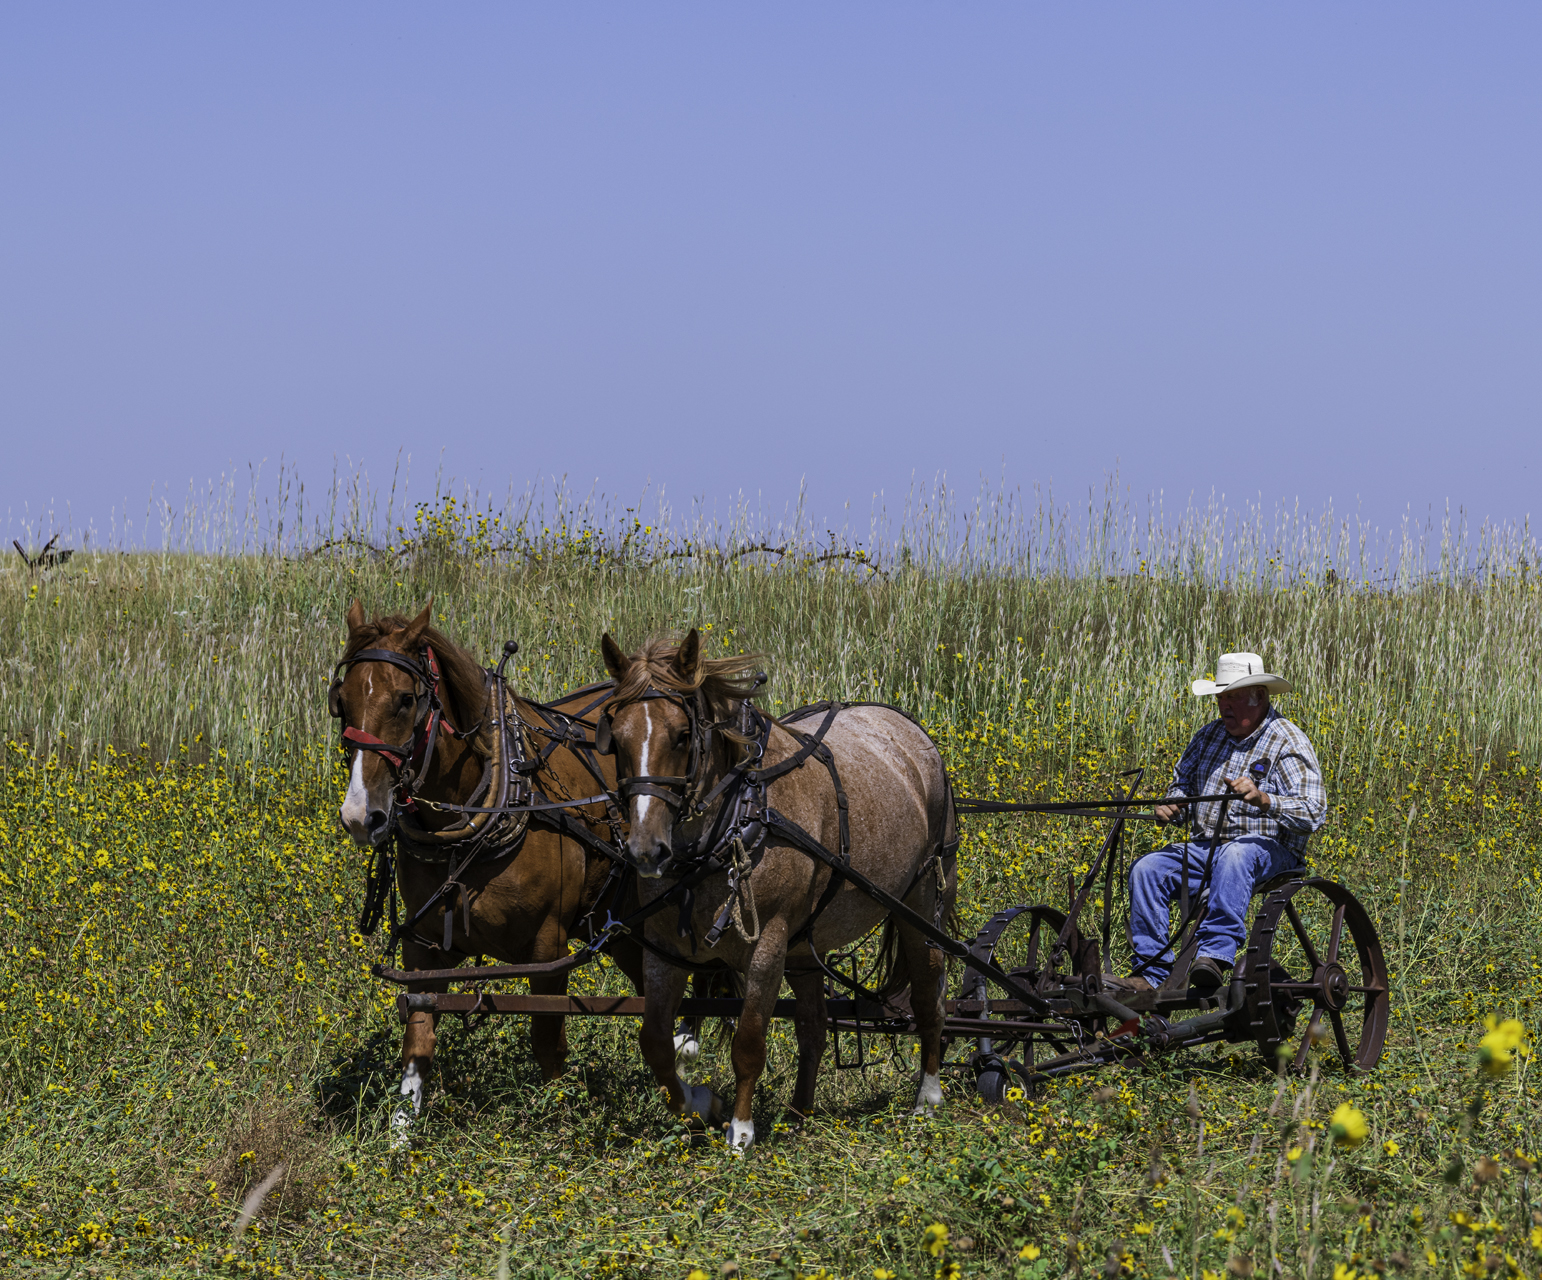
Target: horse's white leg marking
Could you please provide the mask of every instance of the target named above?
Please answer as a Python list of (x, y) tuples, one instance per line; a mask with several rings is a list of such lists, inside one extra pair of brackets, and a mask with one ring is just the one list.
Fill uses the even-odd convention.
[(423, 1091), (423, 1081), (415, 1061), (411, 1061), (403, 1072), (400, 1088), (400, 1092), (407, 1101), (398, 1106), (392, 1117), (392, 1146), (399, 1148), (410, 1144), (410, 1129), (414, 1119), (421, 1111)]
[(742, 1121), (735, 1118), (730, 1120), (729, 1144), (730, 1148), (736, 1151), (742, 1151), (749, 1147), (755, 1140), (755, 1127), (753, 1119)]
[(362, 774), (364, 751), (356, 750), (354, 756), (349, 787), (341, 811), (341, 817), (352, 833), (364, 830), (368, 812), (368, 797)]
[(943, 1101), (939, 1075), (923, 1073), (913, 1111), (915, 1115), (931, 1116)]
[(400, 1087), (400, 1091), (403, 1096), (410, 1098), (413, 1114), (418, 1114), (421, 1109), (423, 1090), (423, 1081), (418, 1069), (417, 1063), (414, 1059), (408, 1065), (404, 1071)]
[(699, 1054), (700, 1046), (698, 1038), (688, 1023), (682, 1020), (673, 1039), (677, 1060), (689, 1064), (694, 1063)]
[(697, 1116), (705, 1123), (710, 1123), (712, 1110), (716, 1101), (709, 1085), (689, 1086), (684, 1079), (677, 1074), (677, 1080), (685, 1096), (685, 1105), (683, 1114), (687, 1119), (693, 1115)]

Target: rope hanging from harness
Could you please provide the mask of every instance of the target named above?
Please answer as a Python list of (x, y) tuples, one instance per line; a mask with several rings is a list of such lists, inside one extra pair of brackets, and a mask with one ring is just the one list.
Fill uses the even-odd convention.
[[(706, 937), (706, 944), (709, 949), (715, 945), (730, 923), (744, 944), (752, 944), (759, 939), (761, 931), (751, 880), (753, 863), (741, 837), (736, 835), (730, 843), (729, 895)], [(745, 914), (753, 923), (746, 926)]]

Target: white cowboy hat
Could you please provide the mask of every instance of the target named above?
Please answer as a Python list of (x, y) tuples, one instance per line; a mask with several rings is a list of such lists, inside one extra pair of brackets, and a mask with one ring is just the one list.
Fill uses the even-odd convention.
[(1256, 654), (1243, 652), (1223, 654), (1219, 659), (1214, 680), (1194, 680), (1191, 686), (1194, 696), (1211, 696), (1226, 691), (1255, 686), (1264, 686), (1271, 694), (1291, 692), (1292, 686), (1281, 676), (1265, 672), (1262, 658)]

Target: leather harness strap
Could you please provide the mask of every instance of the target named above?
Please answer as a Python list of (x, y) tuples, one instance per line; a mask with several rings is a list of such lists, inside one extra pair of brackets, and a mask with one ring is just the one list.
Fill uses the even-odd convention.
[[(421, 662), (388, 649), (362, 649), (344, 658), (335, 668), (328, 699), (334, 715), (345, 721), (340, 743), (344, 750), (375, 750), (392, 769), (399, 809), (410, 815), (420, 807), (459, 815), (471, 821), (465, 837), (442, 839), (447, 863), (444, 881), (406, 921), (398, 924), (392, 849), (382, 848), (368, 877), (359, 931), (371, 935), (379, 925), (389, 899), (391, 926), (388, 954), (434, 906), (457, 895), (467, 933), (470, 927), (470, 894), (460, 878), (475, 862), (517, 854), (532, 818), (617, 863), (621, 813), (590, 753), (591, 745), (578, 718), (549, 705), (528, 704), (551, 728), (526, 724), (506, 687), (505, 666), (519, 646), (509, 641), (497, 666), (487, 672), (486, 688), (499, 734), (498, 764), (510, 784), (499, 783), (498, 804), (476, 804), (492, 780), (486, 774), (467, 805), (435, 802), (417, 793), (431, 762), (440, 726), (460, 740), (479, 732), (482, 721), (466, 732), (457, 731), (444, 714), (439, 694), (440, 668), (431, 646), (425, 645)], [(394, 745), (346, 723), (340, 690), (347, 669), (357, 662), (385, 662), (410, 673), (421, 692), (412, 742)], [(534, 784), (555, 749), (570, 746), (603, 788), (600, 794), (552, 801)], [(612, 839), (607, 842), (570, 810), (594, 803), (605, 803)], [(427, 833), (409, 841), (393, 813), (391, 842), (397, 854), (421, 860), (428, 850), (417, 846)], [(527, 758), (523, 736), (528, 726), (551, 739), (534, 759)], [(577, 694), (605, 691), (578, 714), (586, 714), (611, 694), (610, 683), (580, 689)], [(446, 911), (444, 942), (421, 939), (425, 944), (452, 952), (451, 917)]]

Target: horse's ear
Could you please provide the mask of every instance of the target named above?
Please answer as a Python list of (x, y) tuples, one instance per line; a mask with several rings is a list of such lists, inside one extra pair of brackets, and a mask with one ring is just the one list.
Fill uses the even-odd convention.
[(429, 625), (432, 617), (433, 601), (431, 597), (429, 602), (420, 614), (410, 622), (405, 630), (401, 633), (403, 650), (410, 652), (416, 645)]
[(698, 667), (701, 657), (699, 631), (693, 627), (677, 648), (672, 665), (677, 674), (689, 684), (694, 685)]
[(366, 616), (360, 600), (355, 598), (348, 610), (346, 616), (346, 622), (351, 635), (366, 626)]
[(607, 670), (615, 681), (621, 681), (630, 666), (630, 661), (622, 652), (609, 634), (605, 632), (602, 636), (601, 645), (601, 654)]

